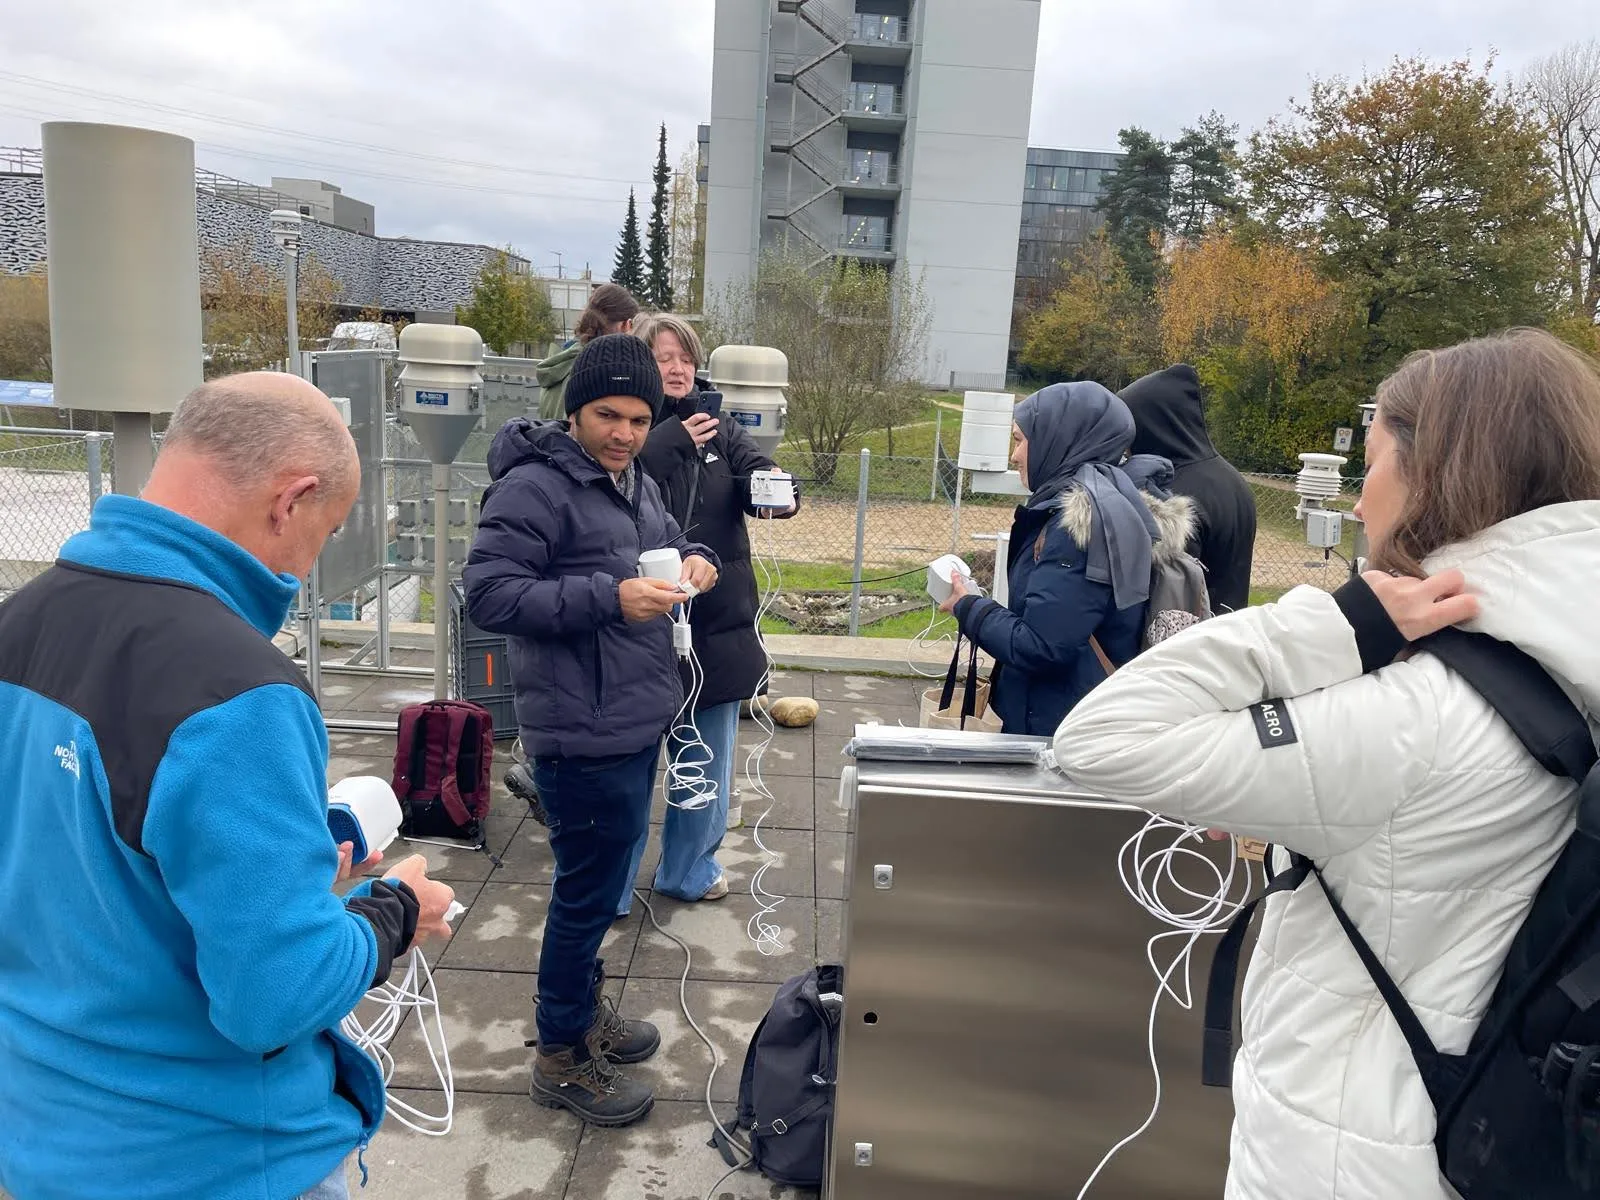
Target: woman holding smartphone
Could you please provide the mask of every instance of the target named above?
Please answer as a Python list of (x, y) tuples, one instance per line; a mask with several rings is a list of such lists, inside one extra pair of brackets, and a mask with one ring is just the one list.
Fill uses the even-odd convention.
[[(660, 862), (654, 878), (654, 890), (685, 901), (716, 900), (728, 895), (728, 882), (715, 856), (728, 827), (740, 704), (756, 694), (767, 666), (755, 627), (758, 593), (746, 520), (748, 516), (792, 517), (799, 502), (782, 512), (755, 509), (750, 502), (750, 475), (776, 466), (737, 422), (720, 419), (720, 398), (698, 374), (705, 362), (700, 339), (688, 322), (667, 314), (646, 314), (636, 321), (632, 331), (650, 346), (662, 375), (666, 400), (639, 460), (660, 487), (667, 507), (683, 530), (715, 550), (723, 564), (718, 587), (689, 606), (694, 648), (704, 679), (694, 714), (696, 729), (713, 756), (705, 771), (716, 787), (716, 801), (698, 810), (678, 807), (693, 796), (681, 786), (669, 786)], [(686, 748), (676, 739), (668, 739), (669, 761), (676, 761)], [(619, 916), (630, 910), (632, 884), (619, 903)], [(643, 840), (635, 850), (636, 867), (646, 850)]]

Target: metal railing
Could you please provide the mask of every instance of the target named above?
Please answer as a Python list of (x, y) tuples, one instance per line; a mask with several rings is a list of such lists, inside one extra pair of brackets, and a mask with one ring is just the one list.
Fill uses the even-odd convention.
[[(270, 210), (287, 208), (297, 211), (306, 206), (303, 199), (202, 168), (195, 168), (196, 191)], [(44, 164), (42, 148), (32, 147), (0, 147), (0, 174), (42, 175)]]
[(909, 22), (899, 17), (879, 14), (857, 13), (850, 24), (849, 35), (851, 42), (873, 44), (906, 45), (910, 44), (910, 31)]
[(891, 84), (855, 83), (845, 92), (843, 100), (843, 112), (848, 114), (892, 117), (903, 116), (905, 111), (903, 89)]

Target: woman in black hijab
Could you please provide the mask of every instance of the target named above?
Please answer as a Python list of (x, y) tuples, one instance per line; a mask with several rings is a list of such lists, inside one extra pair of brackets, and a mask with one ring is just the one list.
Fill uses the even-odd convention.
[(954, 613), (961, 632), (997, 660), (990, 700), (1007, 733), (1051, 736), (1067, 712), (1107, 675), (1107, 663), (1117, 667), (1137, 654), (1151, 578), (1152, 546), (1158, 535), (1155, 520), (1121, 466), (1134, 436), (1134, 421), (1125, 403), (1097, 383), (1053, 384), (1021, 402), (1015, 409), (1013, 462), (1032, 495), (1018, 510), (1011, 530), (1007, 571), (1009, 606), (969, 593), (960, 577), (944, 609)]

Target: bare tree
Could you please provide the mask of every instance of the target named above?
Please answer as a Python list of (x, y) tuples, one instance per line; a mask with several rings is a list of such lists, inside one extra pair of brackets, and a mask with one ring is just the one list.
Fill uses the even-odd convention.
[[(283, 277), (256, 257), (247, 239), (227, 247), (206, 249), (201, 257), (204, 323), (210, 348), (206, 369), (208, 377), (268, 367), (284, 361), (287, 355), (286, 298)], [(342, 285), (312, 254), (300, 260), (297, 285), (298, 330), (303, 345), (329, 337), (338, 319)]]
[(700, 210), (701, 199), (698, 181), (698, 156), (695, 148), (684, 151), (671, 182), (669, 226), (671, 242), (671, 270), (672, 286), (678, 307), (682, 312), (699, 313), (703, 304), (701, 280), (704, 252), (697, 215)]
[(1575, 308), (1592, 321), (1600, 319), (1600, 39), (1571, 44), (1535, 65), (1527, 80), (1529, 92), (1539, 114), (1548, 127), (1549, 153), (1557, 183), (1558, 203), (1567, 226), (1567, 282)]
[(745, 341), (782, 350), (789, 359), (789, 426), (809, 450), (814, 478), (825, 484), (833, 479), (839, 455), (854, 436), (885, 425), (885, 414), (905, 411), (904, 396), (919, 380), (932, 314), (921, 279), (847, 259), (813, 266), (800, 257), (775, 252), (764, 256), (754, 279), (708, 298), (706, 330), (711, 345)]

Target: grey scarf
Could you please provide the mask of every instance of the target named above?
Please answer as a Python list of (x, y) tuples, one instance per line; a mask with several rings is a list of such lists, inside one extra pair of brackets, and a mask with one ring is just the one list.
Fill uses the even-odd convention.
[(1018, 404), (1013, 418), (1028, 443), (1028, 479), (1032, 494), (1026, 507), (1035, 509), (1059, 507), (1064, 493), (1074, 487), (1086, 493), (1094, 513), (1087, 555), (1087, 576), (1092, 581), (1110, 585), (1119, 611), (1144, 602), (1149, 596), (1153, 544), (1159, 535), (1155, 521), (1130, 478), (1118, 467), (1134, 437), (1135, 425), (1129, 409), (1117, 396), (1095, 382), (1052, 384)]

